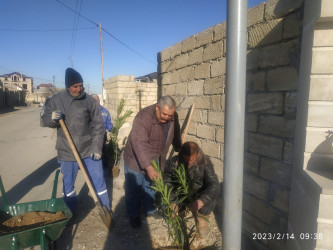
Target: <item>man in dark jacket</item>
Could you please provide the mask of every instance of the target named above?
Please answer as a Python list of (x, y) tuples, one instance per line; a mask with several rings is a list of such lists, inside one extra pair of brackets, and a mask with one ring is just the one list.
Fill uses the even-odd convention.
[(56, 146), (58, 162), (61, 164), (61, 169), (63, 176), (63, 197), (65, 202), (72, 212), (75, 212), (77, 205), (77, 199), (75, 187), (74, 185), (79, 167), (75, 159), (64, 133), (59, 125), (59, 121), (62, 117), (66, 124), (70, 134), (86, 168), (88, 174), (97, 193), (102, 205), (107, 207), (110, 211), (110, 205), (109, 198), (104, 178), (101, 157), (105, 130), (102, 117), (99, 106), (95, 100), (84, 92), (83, 84), (83, 80), (80, 74), (72, 68), (67, 68), (65, 78), (66, 89), (54, 95), (50, 100), (46, 106), (45, 111), (42, 117), (45, 126), (52, 128), (57, 128), (57, 139)]
[(180, 129), (179, 122), (175, 112), (176, 105), (174, 100), (170, 96), (160, 97), (158, 103), (147, 107), (141, 110), (136, 116), (124, 150), (125, 194), (125, 201), (130, 223), (133, 228), (139, 228), (141, 225), (140, 213), (141, 207), (141, 190), (142, 194), (144, 213), (148, 215), (156, 213), (156, 207), (154, 206), (155, 192), (150, 186), (152, 181), (156, 178), (160, 177), (151, 164), (152, 159), (158, 162), (163, 172), (169, 147), (172, 143), (176, 152), (178, 152), (181, 146)]
[[(212, 212), (216, 205), (216, 200), (219, 193), (219, 183), (213, 167), (207, 160), (204, 154), (197, 144), (197, 143), (191, 141), (183, 144), (183, 145), (178, 156), (173, 157), (167, 165), (163, 175), (164, 182), (171, 188), (175, 185), (173, 174), (174, 169), (183, 163), (184, 165), (189, 177), (189, 181), (192, 185), (193, 199), (188, 206), (189, 210), (198, 218), (199, 225), (198, 226), (200, 235), (206, 235), (209, 229), (207, 223), (209, 214)], [(178, 197), (172, 191), (170, 198), (171, 202), (175, 205), (172, 207), (176, 207)], [(173, 188), (174, 191), (176, 188)]]

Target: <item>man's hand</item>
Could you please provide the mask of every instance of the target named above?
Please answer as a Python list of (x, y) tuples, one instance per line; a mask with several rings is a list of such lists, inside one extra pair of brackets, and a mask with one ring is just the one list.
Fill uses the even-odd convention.
[(194, 201), (190, 204), (189, 208), (191, 212), (195, 212), (197, 211), (204, 205), (202, 201), (198, 199), (199, 200)]
[(147, 166), (149, 167), (145, 167), (147, 168), (145, 169), (149, 178), (154, 181), (156, 177), (157, 178), (161, 178), (161, 177), (155, 170), (153, 166)]
[(93, 153), (89, 156), (93, 159), (91, 160), (97, 161), (101, 159), (101, 154), (97, 153)]
[(57, 124), (62, 117), (63, 116), (62, 112), (58, 110), (54, 110), (52, 113), (51, 118), (53, 123)]

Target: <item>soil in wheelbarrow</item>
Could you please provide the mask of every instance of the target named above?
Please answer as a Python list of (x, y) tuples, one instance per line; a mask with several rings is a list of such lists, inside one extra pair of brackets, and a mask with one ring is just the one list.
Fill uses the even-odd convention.
[(21, 215), (16, 216), (5, 220), (0, 222), (0, 236), (8, 234), (10, 234), (22, 231), (29, 229), (38, 227), (66, 219), (66, 218), (65, 214), (61, 211), (55, 212), (57, 213), (47, 212), (42, 212), (35, 211), (33, 212), (27, 212)]

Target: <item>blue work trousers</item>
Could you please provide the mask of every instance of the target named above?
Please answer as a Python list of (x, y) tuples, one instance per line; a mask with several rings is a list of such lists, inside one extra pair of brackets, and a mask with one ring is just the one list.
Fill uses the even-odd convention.
[[(63, 198), (66, 204), (73, 213), (74, 213), (77, 207), (77, 196), (74, 184), (76, 179), (79, 167), (77, 162), (69, 161), (58, 161), (61, 165), (61, 171), (63, 175)], [(105, 181), (103, 173), (102, 161), (100, 160), (97, 161), (93, 160), (89, 157), (83, 159), (83, 163), (87, 173), (96, 192), (102, 206), (106, 206), (110, 211), (110, 203)]]
[(125, 185), (125, 201), (127, 213), (130, 218), (140, 217), (141, 203), (143, 203), (144, 214), (147, 215), (155, 213), (157, 209), (154, 204), (156, 191), (150, 187), (151, 185), (151, 180), (143, 174), (136, 171), (132, 169), (125, 164), (124, 163)]

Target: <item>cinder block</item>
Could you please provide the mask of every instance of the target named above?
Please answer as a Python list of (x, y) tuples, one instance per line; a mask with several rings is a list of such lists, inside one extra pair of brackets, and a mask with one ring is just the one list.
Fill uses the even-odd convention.
[(214, 111), (223, 111), (222, 108), (222, 102), (223, 100), (222, 95), (215, 95), (211, 96), (211, 102), (212, 100), (211, 106), (211, 110)]
[(189, 81), (187, 85), (188, 85), (187, 92), (189, 96), (193, 96), (193, 95), (197, 96), (201, 95), (199, 96), (203, 95), (203, 88), (204, 80), (200, 80), (196, 81)]
[(174, 45), (170, 47), (170, 57), (173, 58), (177, 55), (181, 54), (181, 42), (179, 42)]
[(296, 68), (292, 67), (280, 67), (267, 71), (267, 75), (266, 80), (267, 84), (266, 85), (268, 90), (274, 91), (275, 90), (297, 90), (298, 80), (298, 73)]
[(260, 60), (260, 56), (261, 52), (260, 49), (252, 49), (247, 51), (247, 61), (246, 59), (247, 65), (247, 70), (257, 69), (259, 68)]
[(188, 65), (198, 64), (202, 62), (203, 54), (203, 47), (201, 47), (196, 49), (195, 49), (189, 52), (188, 59)]
[(279, 137), (294, 138), (295, 132), (295, 126), (296, 120), (294, 119), (287, 119), (281, 116), (260, 116), (259, 127), (259, 133), (264, 134), (270, 135), (274, 135)]
[(196, 66), (195, 65), (194, 74), (195, 79), (205, 79), (210, 77), (210, 63), (201, 63), (200, 65)]
[(294, 144), (291, 142), (285, 142), (283, 154), (283, 162), (284, 162), (291, 165), (293, 164), (293, 160)]
[(262, 23), (249, 29), (248, 32), (248, 45), (251, 49), (252, 48), (259, 46), (263, 46), (281, 41), (283, 36), (283, 19), (274, 19), (276, 20), (271, 20), (265, 23)]
[(181, 82), (177, 84), (176, 85), (176, 95), (186, 96), (187, 94), (187, 83), (185, 82)]
[(163, 95), (167, 95), (174, 96), (176, 93), (176, 86), (175, 84), (171, 84), (169, 85), (164, 85), (163, 88)]
[(208, 111), (206, 110), (201, 110), (195, 109), (193, 113), (192, 120), (196, 122), (205, 123), (209, 122), (208, 121)]
[(160, 52), (160, 58), (161, 62), (168, 60), (171, 58), (171, 47), (169, 47)]
[(215, 138), (215, 128), (213, 127), (212, 126), (199, 124), (197, 127), (197, 136), (201, 138), (212, 140), (216, 139)]
[[(222, 161), (218, 158), (209, 157), (210, 162), (211, 161), (214, 168), (215, 173), (217, 176), (220, 183), (223, 182), (223, 168), (224, 166), (223, 161)], [(221, 193), (221, 190), (220, 191)]]
[(182, 45), (181, 50), (183, 53), (186, 52), (187, 52), (194, 49), (195, 47), (196, 42), (196, 38), (195, 35), (193, 35), (189, 37), (182, 41)]
[(283, 187), (289, 187), (290, 185), (291, 170), (291, 166), (284, 164), (284, 163), (268, 159), (269, 158), (262, 158), (261, 161), (260, 172), (260, 176), (265, 179), (269, 180)]
[(255, 196), (256, 197), (263, 200), (267, 200), (268, 196), (269, 188), (269, 182), (266, 181), (256, 176), (245, 174), (243, 175), (244, 185), (244, 191)]
[(215, 142), (203, 140), (201, 144), (201, 147), (202, 149), (205, 153), (208, 156), (217, 158), (220, 157), (220, 144)]
[(258, 128), (257, 121), (257, 115), (255, 114), (248, 114), (250, 113), (246, 114), (245, 121), (245, 129), (248, 130), (246, 131), (257, 132), (257, 126)]
[(217, 61), (213, 61), (211, 65), (211, 77), (216, 77), (221, 76), (226, 74), (226, 61), (225, 57), (221, 57), (221, 59)]
[(259, 172), (260, 160), (260, 156), (247, 152), (245, 152), (244, 155), (244, 170), (248, 173), (256, 176)]
[(205, 30), (196, 35), (196, 47), (200, 47), (210, 43), (212, 42), (214, 37), (213, 28), (209, 28)]
[(213, 125), (217, 125), (224, 126), (224, 113), (222, 112), (217, 112), (209, 111), (208, 114), (208, 123)]
[(219, 41), (218, 42), (209, 44), (208, 46), (204, 48), (203, 53), (203, 61), (207, 61), (221, 58), (223, 55), (223, 40)]
[(224, 93), (225, 81), (225, 77), (220, 77), (218, 78), (211, 78), (205, 79), (204, 86), (204, 93), (205, 95), (216, 94), (222, 94)]
[(301, 7), (304, 1), (305, 0), (292, 0), (294, 1), (286, 0), (267, 0), (265, 12), (265, 18), (268, 19), (279, 18), (284, 16), (289, 13), (293, 12), (297, 9)]
[(260, 4), (252, 8), (248, 9), (248, 18), (247, 23), (248, 27), (250, 27), (256, 24), (261, 23), (264, 21), (264, 13), (265, 3), (260, 3)]
[(289, 38), (293, 38), (298, 37), (301, 35), (302, 27), (302, 20), (301, 16), (300, 11), (298, 11), (286, 17), (284, 21), (283, 33), (283, 37), (284, 39)]
[(297, 92), (292, 93), (288, 92), (290, 93), (286, 93), (285, 97), (284, 112), (285, 116), (288, 117), (296, 117), (297, 101)]
[(216, 141), (220, 143), (224, 143), (224, 128), (218, 128), (216, 131)]
[(283, 112), (284, 96), (280, 93), (261, 93), (259, 94), (248, 94), (248, 99), (247, 104), (248, 112), (257, 112), (271, 114), (282, 114)]
[(277, 208), (282, 211), (288, 213), (289, 209), (289, 203), (290, 193), (289, 189), (283, 189), (276, 186), (273, 187), (275, 188), (271, 188), (271, 193), (273, 200), (272, 198), (271, 204), (276, 208)]
[(174, 66), (170, 69), (172, 70), (173, 69), (178, 69), (186, 67), (188, 63), (188, 54), (182, 54), (180, 55), (179, 55), (175, 57), (175, 61), (172, 66)]
[(196, 96), (194, 99), (196, 104), (195, 108), (198, 109), (205, 109), (209, 110), (211, 107), (211, 97), (209, 96)]
[(248, 74), (249, 76), (249, 80), (250, 88), (255, 91), (263, 91), (265, 90), (266, 78), (266, 71), (259, 71), (252, 74)]
[(248, 143), (249, 145), (249, 151), (256, 154), (263, 156), (264, 156), (278, 160), (282, 160), (283, 152), (283, 141), (280, 139), (273, 137), (260, 135), (260, 134), (249, 133)]
[(213, 41), (215, 42), (220, 40), (224, 40), (222, 39), (226, 38), (226, 21), (223, 22), (214, 26), (213, 29), (214, 38)]

